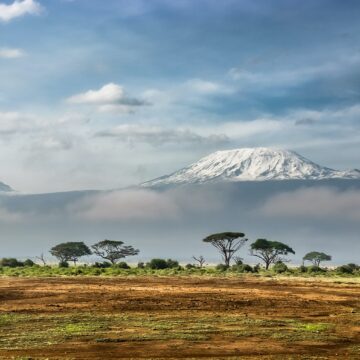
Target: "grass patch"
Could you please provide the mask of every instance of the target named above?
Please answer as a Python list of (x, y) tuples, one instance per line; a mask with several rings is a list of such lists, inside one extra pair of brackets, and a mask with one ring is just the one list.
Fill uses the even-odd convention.
[(190, 314), (181, 312), (177, 315), (145, 314), (147, 313), (113, 314), (85, 313), (79, 314), (51, 314), (39, 316), (35, 314), (0, 314), (0, 330), (6, 328), (6, 331), (0, 331), (0, 349), (21, 349), (25, 350), (45, 347), (56, 344), (83, 341), (90, 343), (108, 343), (180, 340), (186, 342), (210, 341), (214, 338), (219, 336), (230, 341), (235, 341), (240, 338), (253, 337), (264, 339), (270, 338), (285, 342), (309, 340), (316, 341), (331, 340), (329, 332), (332, 328), (332, 324), (318, 323), (307, 323), (290, 320), (264, 319), (247, 317), (241, 314)]
[(329, 328), (329, 324), (317, 323), (304, 323), (302, 324), (298, 324), (297, 329), (301, 331), (316, 333), (327, 331)]

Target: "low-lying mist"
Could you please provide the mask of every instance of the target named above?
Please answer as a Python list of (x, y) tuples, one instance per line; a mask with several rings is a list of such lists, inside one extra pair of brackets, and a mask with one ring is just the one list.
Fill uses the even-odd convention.
[[(47, 251), (56, 243), (68, 241), (83, 241), (89, 245), (105, 238), (121, 240), (140, 249), (140, 256), (128, 260), (133, 262), (154, 257), (172, 257), (190, 263), (192, 255), (204, 255), (209, 262), (221, 262), (214, 248), (201, 242), (206, 235), (214, 232), (231, 231), (244, 231), (250, 242), (260, 237), (285, 242), (294, 248), (296, 255), (291, 258), (294, 263), (300, 263), (303, 254), (313, 250), (324, 251), (332, 255), (334, 263), (349, 262), (359, 262), (360, 244), (360, 182), (348, 180), (331, 180), (326, 181), (286, 181), (233, 183), (204, 185), (190, 185), (179, 187), (156, 189), (132, 188), (121, 190), (98, 192), (74, 192), (34, 195), (1, 195), (0, 200), (0, 220), (2, 228), (2, 256), (31, 257)], [(250, 258), (247, 244), (239, 253), (248, 262), (256, 262), (256, 258)]]

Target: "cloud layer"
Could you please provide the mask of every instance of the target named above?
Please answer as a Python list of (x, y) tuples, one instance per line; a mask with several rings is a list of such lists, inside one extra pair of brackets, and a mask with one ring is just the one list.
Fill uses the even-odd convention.
[(341, 191), (337, 189), (324, 187), (318, 188), (301, 189), (291, 192), (287, 192), (279, 194), (269, 199), (261, 209), (261, 213), (267, 216), (285, 219), (289, 218), (298, 219), (302, 218), (323, 220), (338, 219), (346, 219), (352, 221), (360, 221), (360, 190), (351, 190)]
[[(287, 243), (296, 250), (295, 262), (300, 264), (302, 255), (313, 250), (325, 251), (332, 255), (335, 262), (355, 261), (360, 249), (358, 239), (360, 219), (360, 186), (358, 182), (346, 181), (333, 181), (331, 186), (314, 182), (310, 185), (303, 182), (287, 182), (191, 186), (166, 189), (159, 191), (138, 188), (101, 192), (80, 192), (33, 195), (0, 196), (0, 219), (3, 236), (6, 242), (4, 255), (20, 256), (22, 250), (24, 255), (34, 255), (45, 251), (58, 242), (82, 240), (90, 244), (104, 238), (116, 238), (129, 241), (141, 249), (143, 257), (159, 256), (174, 257), (178, 259), (190, 259), (195, 252), (219, 262), (218, 255), (211, 246), (202, 243), (202, 239), (208, 234), (224, 231), (244, 231), (251, 242), (263, 237)], [(253, 264), (255, 259), (248, 256), (248, 252), (245, 248), (240, 255)], [(12, 238), (18, 238), (16, 242), (7, 241)]]
[(197, 145), (220, 145), (229, 142), (229, 138), (223, 134), (204, 136), (198, 134), (190, 130), (174, 129), (167, 129), (158, 126), (136, 125), (127, 125), (121, 125), (113, 129), (101, 131), (95, 134), (96, 137), (107, 137), (114, 138), (120, 141), (125, 142), (133, 146), (140, 143), (150, 144), (154, 146), (160, 146), (168, 144)]

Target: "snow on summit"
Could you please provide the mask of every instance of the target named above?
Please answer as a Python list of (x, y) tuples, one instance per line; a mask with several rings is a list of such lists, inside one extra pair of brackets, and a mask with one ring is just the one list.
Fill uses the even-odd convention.
[(218, 151), (209, 155), (190, 165), (171, 174), (144, 183), (143, 186), (157, 186), (175, 184), (200, 183), (226, 181), (255, 181), (278, 180), (318, 180), (339, 178), (344, 179), (360, 179), (360, 173), (358, 170), (344, 171), (340, 171), (321, 166), (305, 158), (293, 151), (261, 147), (259, 148), (246, 148), (222, 151)]

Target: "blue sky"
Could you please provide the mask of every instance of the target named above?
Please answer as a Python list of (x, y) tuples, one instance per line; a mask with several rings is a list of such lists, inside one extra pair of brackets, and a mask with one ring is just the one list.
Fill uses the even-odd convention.
[(2, 169), (0, 179), (21, 191), (36, 192), (94, 188), (101, 189), (122, 187), (171, 172), (215, 150), (248, 146), (270, 146), (293, 149), (321, 164), (341, 169), (360, 167), (359, 147), (360, 143), (360, 3), (356, 1), (324, 1), (191, 0), (40, 0), (8, 1), (0, 0), (0, 136)]

